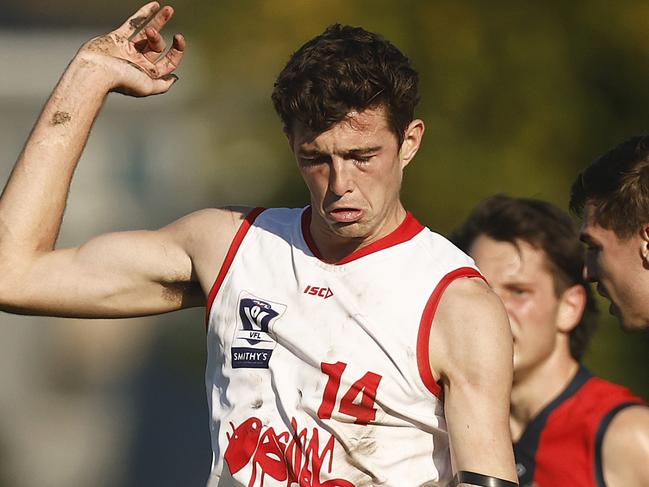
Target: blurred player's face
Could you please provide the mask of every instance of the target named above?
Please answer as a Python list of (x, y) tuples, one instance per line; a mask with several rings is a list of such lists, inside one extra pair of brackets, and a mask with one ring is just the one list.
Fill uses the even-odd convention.
[(597, 283), (597, 291), (611, 302), (609, 312), (617, 317), (625, 329), (634, 329), (649, 328), (649, 270), (643, 256), (643, 250), (646, 244), (639, 233), (627, 239), (620, 239), (613, 231), (599, 226), (594, 219), (594, 207), (588, 203), (585, 208), (584, 219), (580, 237), (587, 245), (584, 273), (587, 280)]
[(547, 267), (545, 254), (524, 241), (518, 241), (518, 248), (512, 243), (499, 241), (480, 235), (471, 246), (470, 252), (481, 272), (504, 303), (509, 317), (514, 343), (514, 377), (515, 381), (523, 378), (538, 367), (550, 362), (560, 346), (568, 347), (566, 340), (562, 346), (558, 340), (559, 334), (558, 325), (559, 299), (555, 292), (553, 276)]
[(336, 124), (323, 133), (314, 133), (298, 124), (289, 135), (289, 142), (296, 157), (301, 174), (309, 190), (312, 209), (311, 231), (318, 244), (325, 242), (344, 245), (351, 240), (358, 246), (364, 246), (388, 234), (398, 226), (406, 215), (399, 199), (399, 194), (404, 168), (417, 152), (424, 128), (420, 120), (413, 121), (406, 131), (403, 144), (399, 148), (397, 138), (390, 128), (383, 107), (360, 112), (349, 112), (347, 119)]

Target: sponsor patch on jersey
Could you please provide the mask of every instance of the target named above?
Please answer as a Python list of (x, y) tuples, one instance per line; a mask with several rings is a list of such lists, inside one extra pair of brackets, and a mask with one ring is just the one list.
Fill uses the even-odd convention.
[(235, 329), (231, 351), (232, 368), (268, 368), (269, 361), (276, 346), (276, 342), (271, 335), (272, 327), (276, 320), (280, 318), (286, 309), (286, 305), (259, 298), (243, 290), (240, 295), (238, 305), (238, 322)]

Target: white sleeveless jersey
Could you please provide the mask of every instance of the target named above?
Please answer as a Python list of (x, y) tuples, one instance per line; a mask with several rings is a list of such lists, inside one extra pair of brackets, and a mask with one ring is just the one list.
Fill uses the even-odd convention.
[(211, 422), (213, 457), (209, 486), (303, 486), (344, 487), (359, 486), (444, 486), (451, 478), (449, 447), (440, 388), (433, 378), (428, 361), (428, 341), (433, 314), (444, 289), (455, 277), (479, 276), (471, 259), (445, 239), (422, 226), (410, 213), (393, 233), (332, 265), (321, 261), (309, 233), (310, 208), (254, 210), (239, 229), (209, 296), (207, 312), (208, 348), (206, 383)]

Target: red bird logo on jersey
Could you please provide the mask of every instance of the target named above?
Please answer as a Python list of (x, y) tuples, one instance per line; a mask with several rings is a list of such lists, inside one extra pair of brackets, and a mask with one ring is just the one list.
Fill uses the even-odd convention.
[(324, 300), (334, 295), (333, 291), (330, 288), (326, 287), (312, 286), (308, 285), (304, 290), (304, 294), (313, 295), (311, 296), (322, 297)]
[[(238, 479), (249, 478), (248, 487), (264, 487), (266, 477), (282, 482), (286, 482), (286, 486), (298, 484), (302, 487), (355, 487), (350, 481), (340, 478), (334, 478), (333, 469), (335, 440), (333, 434), (327, 439), (318, 428), (299, 428), (297, 420), (292, 418), (290, 431), (277, 431), (272, 427), (263, 427), (260, 419), (252, 416), (237, 426), (231, 422), (232, 433), (226, 433), (228, 443), (224, 456), (230, 473)], [(252, 467), (245, 471), (241, 471), (247, 466)], [(329, 479), (322, 481), (321, 476)]]

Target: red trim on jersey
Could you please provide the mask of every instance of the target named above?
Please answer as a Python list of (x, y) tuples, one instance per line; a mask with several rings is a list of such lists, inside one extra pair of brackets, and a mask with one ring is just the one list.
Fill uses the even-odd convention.
[(433, 291), (423, 311), (417, 338), (417, 362), (420, 376), (424, 384), (431, 393), (438, 397), (441, 395), (441, 387), (435, 380), (430, 366), (429, 355), (429, 346), (430, 334), (435, 313), (444, 291), (454, 280), (464, 277), (475, 277), (480, 278), (486, 281), (484, 277), (475, 269), (470, 267), (462, 267), (450, 272), (443, 277)]
[(206, 307), (206, 329), (208, 326), (209, 318), (213, 302), (220, 288), (231, 265), (242, 242), (252, 224), (260, 213), (266, 209), (262, 207), (256, 207), (249, 212), (240, 226), (231, 243), (223, 263), (212, 287), (208, 295)]
[[(333, 264), (340, 265), (348, 263), (370, 254), (399, 244), (410, 240), (425, 228), (408, 210), (402, 223), (391, 233), (367, 245), (356, 250), (342, 259)], [(301, 224), (304, 240), (314, 256), (323, 261), (322, 256), (310, 232), (311, 215), (312, 209), (308, 207), (302, 212)]]

